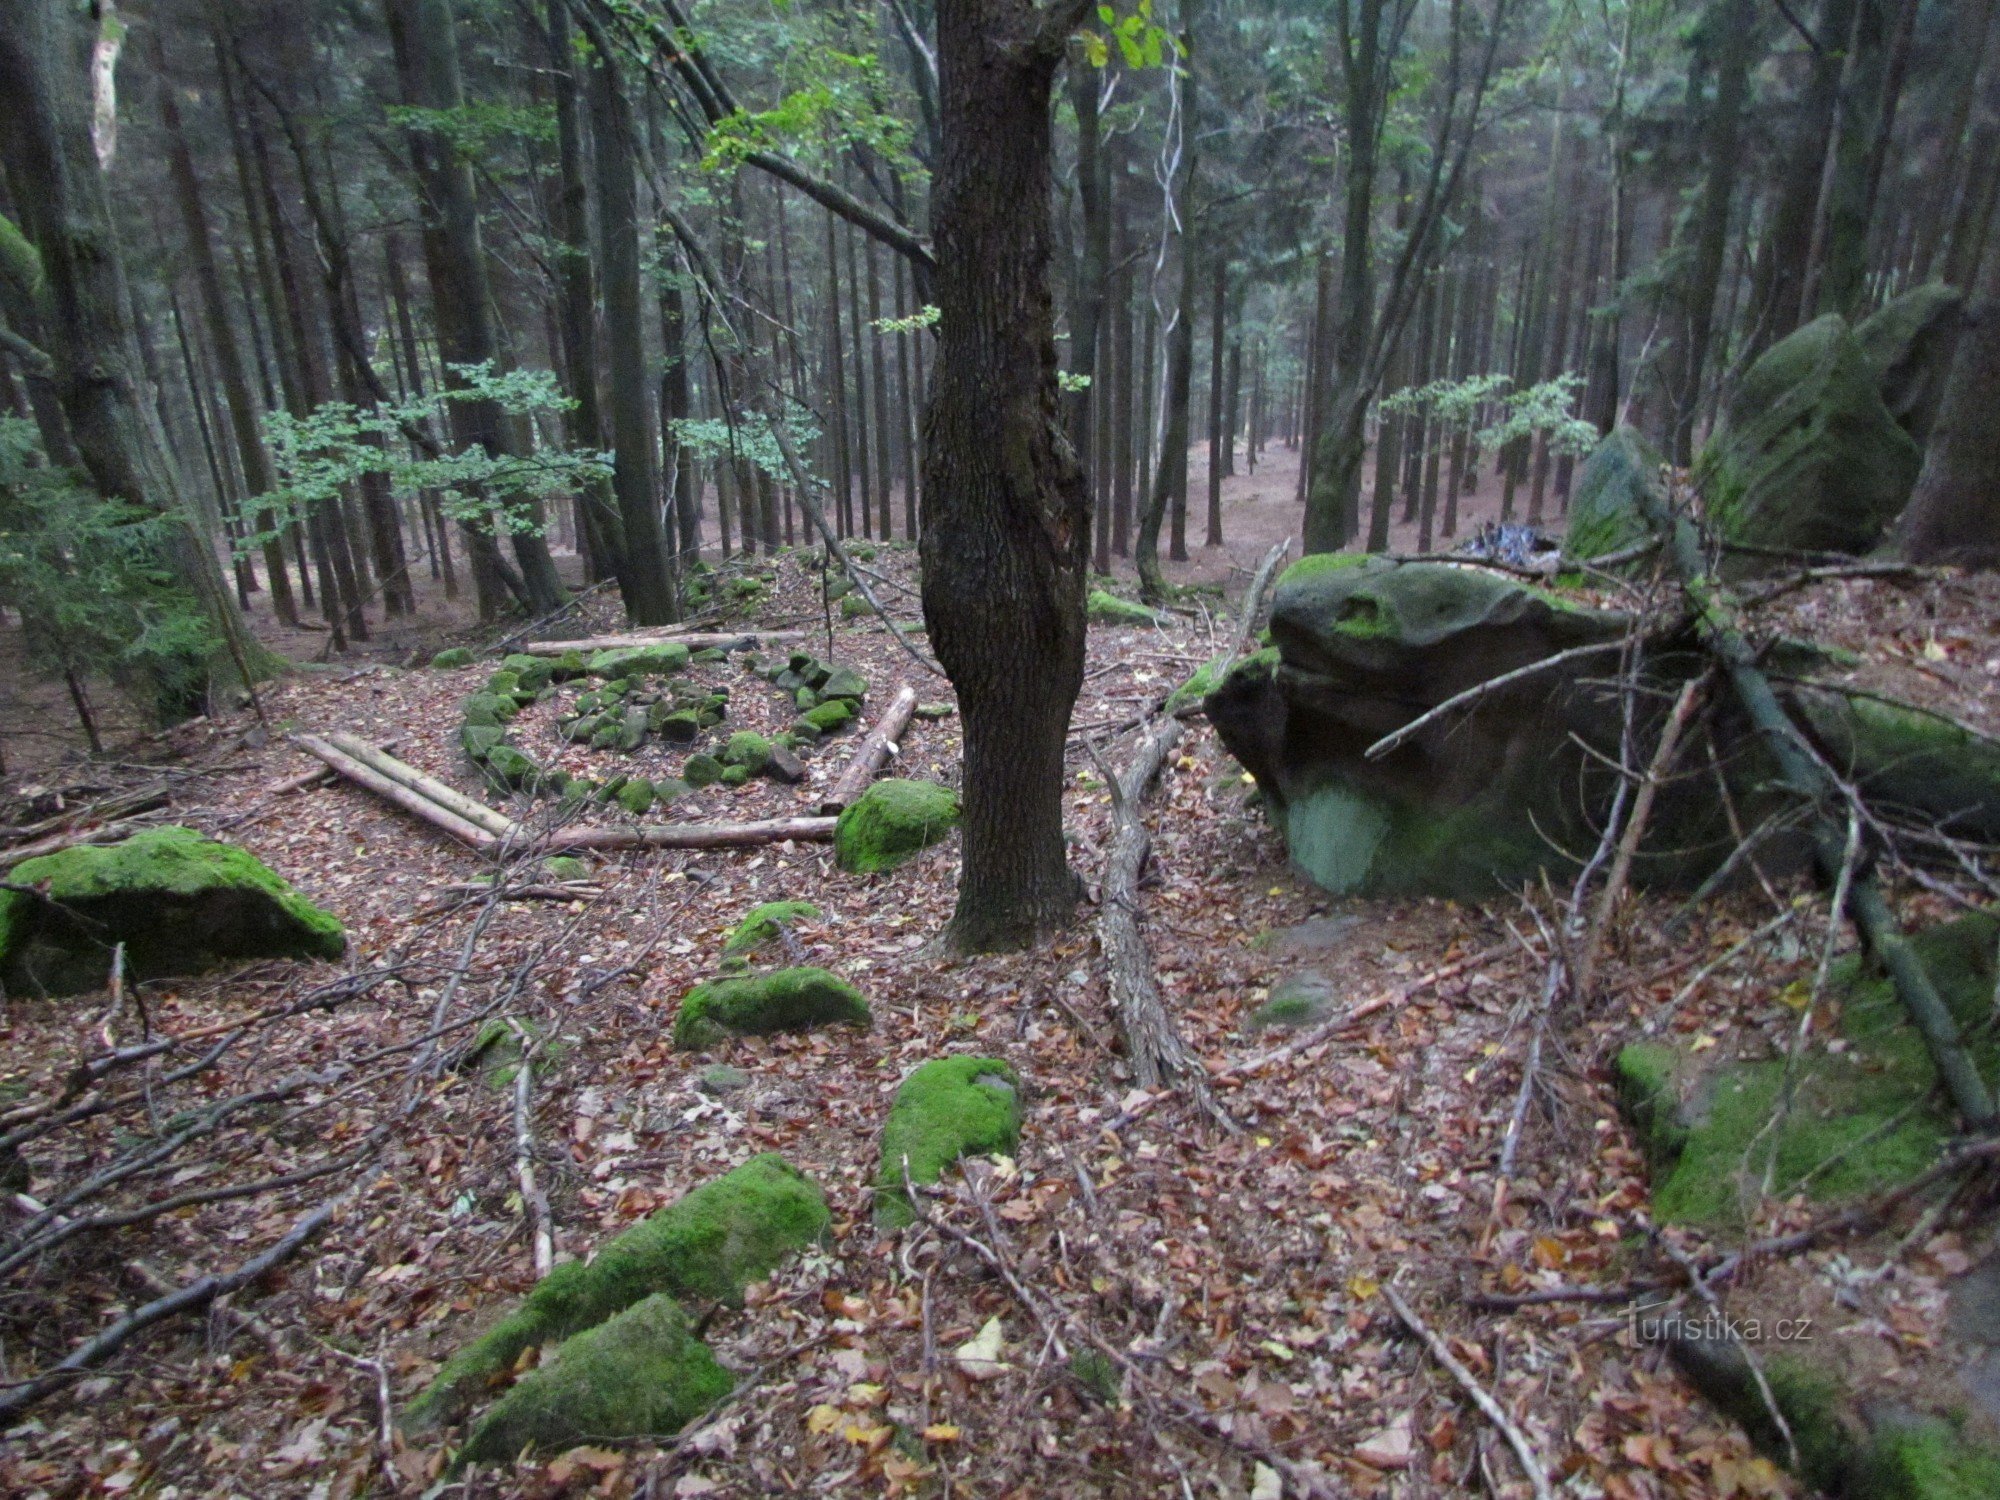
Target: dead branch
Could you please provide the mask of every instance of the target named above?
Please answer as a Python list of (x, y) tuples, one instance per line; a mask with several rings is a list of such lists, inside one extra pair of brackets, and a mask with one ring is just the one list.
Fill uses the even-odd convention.
[(1370, 761), (1380, 759), (1447, 714), (1518, 682), (1576, 660), (1627, 649), (1627, 640), (1621, 639), (1570, 648), (1482, 682), (1454, 695), (1367, 747), (1363, 755)]
[[(1704, 644), (1728, 676), (1738, 700), (1777, 762), (1784, 783), (1812, 809), (1815, 856), (1823, 880), (1833, 885), (1844, 863), (1847, 819), (1841, 815), (1855, 799), (1820, 760), (1779, 701), (1740, 622), (1738, 607), (1707, 565), (1702, 536), (1690, 518), (1670, 511), (1662, 498), (1647, 493), (1640, 500), (1647, 519), (1663, 540)], [(1960, 1115), (1976, 1129), (1989, 1129), (1995, 1122), (1994, 1098), (1959, 1039), (1958, 1029), (1922, 962), (1907, 942), (1876, 881), (1864, 871), (1850, 885), (1845, 908), (1869, 950), (1887, 969), (1902, 1005), (1922, 1037)]]
[(342, 1200), (326, 1201), (303, 1216), (283, 1238), (233, 1271), (220, 1275), (210, 1275), (147, 1303), (73, 1349), (65, 1358), (47, 1371), (0, 1394), (0, 1425), (62, 1386), (80, 1372), (101, 1363), (146, 1328), (176, 1314), (202, 1306), (257, 1281), (293, 1255), (327, 1223)]
[(1415, 1312), (1391, 1285), (1385, 1284), (1379, 1288), (1384, 1298), (1406, 1327), (1423, 1342), (1430, 1354), (1454, 1379), (1509, 1443), (1540, 1500), (1554, 1500), (1546, 1471), (1528, 1438), (1442, 1340)]
[(669, 644), (682, 644), (694, 649), (717, 648), (726, 650), (747, 649), (763, 645), (804, 639), (808, 633), (801, 630), (702, 632), (662, 630), (578, 638), (570, 640), (545, 640), (526, 643), (521, 649), (523, 653), (540, 657), (560, 657), (570, 652), (590, 652), (641, 648)]
[(897, 740), (908, 724), (917, 704), (917, 694), (914, 687), (906, 682), (899, 684), (887, 708), (862, 741), (834, 784), (820, 801), (818, 811), (823, 815), (836, 815), (860, 796), (881, 766), (897, 749)]
[(580, 849), (698, 849), (748, 847), (791, 840), (810, 842), (831, 841), (837, 818), (803, 816), (732, 824), (699, 824), (643, 825), (631, 828), (571, 828), (552, 833), (542, 847), (549, 853)]
[(533, 1248), (533, 1261), (537, 1277), (546, 1277), (553, 1266), (554, 1241), (549, 1206), (537, 1180), (531, 1099), (533, 1068), (541, 1040), (510, 1016), (507, 1023), (519, 1041), (522, 1052), (515, 1071), (513, 1094), (516, 1177)]

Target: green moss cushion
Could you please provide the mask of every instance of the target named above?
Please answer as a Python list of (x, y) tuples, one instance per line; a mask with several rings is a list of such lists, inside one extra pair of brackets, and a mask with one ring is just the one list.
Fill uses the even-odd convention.
[(815, 920), (821, 916), (820, 909), (812, 903), (804, 901), (775, 901), (761, 904), (750, 911), (724, 941), (724, 953), (733, 955), (750, 952), (776, 939), (781, 931), (801, 921)]
[(609, 680), (675, 672), (688, 665), (690, 654), (689, 646), (678, 642), (655, 645), (599, 651), (589, 659), (588, 667), (591, 674)]
[(588, 1442), (671, 1437), (731, 1392), (735, 1381), (691, 1331), (685, 1313), (670, 1295), (655, 1294), (597, 1328), (575, 1335), (561, 1346), (556, 1361), (524, 1376), (473, 1429), (456, 1462), (508, 1463), (526, 1450), (548, 1455)]
[(470, 649), (463, 647), (453, 647), (436, 653), (430, 663), (432, 668), (442, 670), (458, 669), (470, 665), (474, 659), (474, 654)]
[(338, 919), (312, 905), (248, 851), (209, 839), (190, 828), (172, 826), (148, 830), (118, 844), (77, 847), (25, 861), (6, 873), (7, 884), (41, 891), (0, 890), (0, 978), (14, 994), (75, 993), (104, 985), (114, 943), (125, 943), (126, 972), (135, 979), (190, 974), (228, 960), (281, 957), (337, 959), (345, 952), (344, 931)]
[(842, 1022), (868, 1027), (872, 1018), (867, 1002), (857, 989), (820, 967), (798, 967), (768, 973), (714, 979), (697, 986), (683, 999), (673, 1035), (676, 1047), (687, 1050), (714, 1046), (732, 1034), (761, 1034), (808, 1030)]
[(914, 1221), (904, 1189), (904, 1167), (912, 1184), (934, 1184), (947, 1167), (964, 1155), (1012, 1151), (1018, 1142), (1022, 1116), (1018, 1076), (1007, 1063), (992, 1058), (957, 1056), (933, 1060), (915, 1069), (899, 1088), (883, 1131), (881, 1164), (878, 1173), (877, 1222), (896, 1228)]
[(1091, 622), (1118, 625), (1135, 625), (1154, 626), (1162, 623), (1161, 617), (1143, 605), (1125, 600), (1103, 589), (1096, 589), (1089, 592), (1086, 604), (1086, 616)]
[(689, 1300), (740, 1303), (744, 1288), (826, 1234), (831, 1220), (820, 1188), (776, 1153), (765, 1153), (700, 1187), (613, 1238), (591, 1261), (559, 1265), (531, 1291), (516, 1311), (447, 1362), (402, 1418), (406, 1431), (425, 1431), (453, 1420), (526, 1350), (555, 1342), (598, 1324), (654, 1293), (667, 1292)]
[(839, 816), (835, 831), (836, 860), (842, 870), (870, 874), (895, 868), (914, 854), (945, 837), (960, 822), (958, 797), (948, 788), (926, 781), (891, 778), (875, 782)]

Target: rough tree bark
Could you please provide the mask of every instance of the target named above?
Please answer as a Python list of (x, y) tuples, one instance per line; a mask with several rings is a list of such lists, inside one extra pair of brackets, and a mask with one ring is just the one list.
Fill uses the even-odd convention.
[(1897, 541), (1904, 556), (1916, 563), (1948, 563), (1987, 568), (2000, 567), (2000, 423), (1993, 419), (2000, 406), (2000, 249), (1989, 248), (1979, 286), (1955, 349), (1939, 415), (1928, 441), (1923, 468), (1911, 499), (1899, 523)]
[(1090, 519), (1088, 486), (1061, 427), (1051, 289), (1051, 91), (1069, 36), (1088, 5), (1062, 0), (1043, 11), (1026, 0), (942, 0), (937, 9), (941, 146), (933, 193), (940, 340), (925, 424), (922, 521), (923, 603), (932, 642), (957, 691), (964, 727), (964, 849), (958, 901), (947, 940), (962, 951), (987, 951), (1028, 945), (1070, 920), (1079, 884), (1066, 864), (1062, 825), (1065, 738), (1082, 674)]

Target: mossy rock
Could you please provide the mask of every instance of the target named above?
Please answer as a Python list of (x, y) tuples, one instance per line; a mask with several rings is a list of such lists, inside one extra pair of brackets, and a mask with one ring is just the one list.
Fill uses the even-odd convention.
[(794, 706), (799, 713), (804, 714), (817, 707), (820, 701), (818, 693), (810, 687), (800, 686), (794, 691)]
[(1964, 323), (1964, 292), (1940, 282), (1932, 282), (1900, 294), (1854, 327), (1855, 337), (1877, 378), (1880, 395), (1892, 416), (1920, 447), (1926, 443), (1934, 423), (1957, 340)]
[[(1793, 1102), (1781, 1128), (1774, 1130), (1786, 1066), (1783, 1060), (1721, 1063), (1701, 1072), (1693, 1060), (1659, 1043), (1627, 1047), (1616, 1064), (1621, 1101), (1647, 1148), (1654, 1173), (1654, 1213), (1658, 1220), (1724, 1228), (1740, 1225), (1746, 1204), (1761, 1192), (1768, 1160), (1773, 1191), (1780, 1196), (1801, 1192), (1814, 1201), (1837, 1202), (1863, 1197), (1908, 1180), (1932, 1166), (1955, 1130), (1926, 1047), (1906, 1018), (1889, 979), (1865, 973), (1858, 959), (1837, 966), (1826, 1006), (1837, 1008), (1846, 1045), (1836, 1053), (1814, 1044), (1795, 1070)], [(1995, 985), (1994, 947), (2000, 920), (1976, 913), (1918, 934), (1909, 939), (1955, 1019), (1967, 1030), (1969, 1053), (1990, 1086), (2000, 1076), (2000, 1041), (1977, 1029), (1990, 1008)]]
[(625, 812), (634, 817), (641, 817), (651, 810), (655, 801), (655, 790), (651, 781), (643, 777), (635, 777), (628, 780), (617, 791), (614, 799)]
[(599, 651), (590, 658), (588, 668), (593, 675), (610, 680), (677, 672), (688, 665), (691, 649), (683, 643), (669, 642), (660, 644)]
[(624, 733), (622, 721), (612, 720), (608, 722), (601, 721), (599, 726), (593, 733), (588, 742), (591, 748), (605, 750), (612, 749), (620, 743)]
[(670, 742), (689, 743), (698, 737), (701, 727), (698, 714), (693, 709), (679, 709), (661, 714), (655, 727), (661, 738)]
[(447, 1362), (402, 1419), (406, 1430), (419, 1433), (455, 1419), (495, 1377), (514, 1366), (524, 1351), (563, 1340), (658, 1292), (693, 1300), (740, 1305), (744, 1288), (768, 1274), (790, 1256), (825, 1237), (831, 1219), (821, 1189), (775, 1152), (760, 1155), (696, 1189), (613, 1238), (589, 1262), (573, 1261), (556, 1267), (531, 1290), (518, 1309)]
[(765, 590), (766, 585), (762, 579), (745, 577), (731, 580), (727, 587), (730, 595), (740, 601), (752, 600), (760, 596)]
[(35, 888), (0, 890), (0, 982), (15, 996), (79, 993), (105, 985), (114, 944), (124, 943), (126, 974), (136, 980), (192, 974), (228, 961), (258, 958), (338, 959), (345, 951), (345, 933), (338, 919), (304, 899), (261, 861), (243, 849), (213, 840), (183, 826), (150, 829), (118, 843), (80, 846), (23, 861), (4, 875), (9, 886)]
[(504, 657), (501, 663), (502, 668), (513, 672), (524, 690), (538, 692), (550, 686), (555, 676), (555, 664), (551, 659), (515, 652)]
[(739, 765), (729, 765), (724, 767), (718, 784), (732, 788), (737, 788), (748, 784), (752, 777), (752, 773), (747, 767)]
[(875, 609), (862, 594), (854, 593), (840, 598), (840, 614), (845, 619), (851, 620), (873, 614)]
[(503, 668), (492, 672), (484, 686), (483, 691), (499, 696), (515, 698), (518, 702), (520, 695), (520, 680), (517, 674), (511, 670)]
[(504, 741), (505, 730), (496, 725), (464, 724), (460, 731), (460, 742), (462, 750), (468, 758), (476, 762), (483, 761), (493, 748)]
[(724, 769), (720, 761), (713, 756), (705, 753), (697, 753), (689, 757), (683, 767), (682, 778), (688, 785), (697, 788), (714, 784), (721, 780)]
[(866, 1000), (854, 986), (821, 968), (807, 966), (761, 974), (724, 977), (700, 983), (683, 998), (674, 1031), (674, 1045), (681, 1050), (697, 1050), (719, 1044), (731, 1035), (758, 1035), (811, 1030), (841, 1022), (867, 1028), (873, 1019)]
[(795, 721), (789, 732), (798, 743), (810, 744), (817, 743), (823, 736), (823, 732), (806, 718), (802, 717)]
[(543, 860), (543, 872), (555, 881), (568, 882), (587, 880), (593, 873), (592, 868), (586, 860), (575, 856), (557, 855)]
[(554, 660), (552, 668), (552, 679), (557, 682), (568, 681), (589, 675), (589, 667), (587, 659), (578, 650), (567, 650)]
[(519, 713), (519, 705), (510, 697), (483, 692), (467, 697), (462, 706), (462, 723), (481, 726), (503, 726)]
[[(1219, 686), (1222, 676), (1219, 669), (1223, 666), (1225, 658), (1219, 655), (1206, 662), (1168, 696), (1165, 707), (1168, 712), (1176, 712), (1201, 702)], [(1230, 670), (1246, 667), (1268, 671), (1275, 669), (1278, 661), (1277, 649), (1268, 647), (1237, 659)]]
[(434, 655), (430, 663), (432, 669), (445, 670), (459, 669), (471, 665), (475, 658), (474, 653), (467, 647), (454, 647), (440, 651)]
[(847, 699), (857, 702), (865, 696), (869, 686), (866, 678), (851, 668), (841, 667), (831, 670), (821, 681), (811, 684), (823, 700)]
[(852, 703), (845, 699), (835, 698), (820, 703), (801, 716), (801, 721), (810, 724), (821, 734), (836, 733), (847, 726), (856, 716)]
[(956, 1056), (932, 1060), (917, 1067), (899, 1086), (883, 1131), (881, 1161), (877, 1178), (877, 1221), (889, 1228), (913, 1223), (914, 1216), (904, 1190), (905, 1163), (911, 1185), (933, 1185), (949, 1165), (966, 1155), (1012, 1152), (1018, 1143), (1023, 1112), (1018, 1074), (1004, 1061), (984, 1057)]
[(652, 779), (656, 807), (664, 808), (691, 790), (689, 783), (678, 778), (668, 777)]
[(1633, 428), (1619, 427), (1602, 440), (1578, 472), (1570, 499), (1562, 554), (1571, 559), (1589, 560), (1619, 552), (1649, 539), (1653, 534), (1643, 508), (1649, 497), (1665, 501), (1661, 453), (1641, 434)]
[(960, 822), (959, 798), (947, 788), (927, 781), (890, 778), (874, 782), (837, 819), (834, 842), (839, 868), (856, 873), (873, 873), (893, 869), (916, 853), (945, 837)]
[(731, 734), (719, 757), (726, 767), (741, 767), (747, 774), (757, 774), (770, 762), (772, 751), (770, 741), (764, 736), (753, 731), (744, 730)]
[(820, 919), (821, 910), (811, 902), (790, 900), (762, 903), (751, 910), (726, 938), (723, 951), (731, 955), (750, 952), (777, 939), (781, 932), (800, 922)]
[(825, 589), (825, 597), (832, 601), (839, 601), (851, 594), (854, 588), (853, 580), (850, 576), (842, 575), (828, 580)]
[(1092, 589), (1086, 599), (1086, 617), (1093, 623), (1115, 625), (1157, 626), (1164, 623), (1163, 617), (1145, 606), (1122, 598), (1104, 589)]
[(1307, 970), (1287, 976), (1272, 988), (1266, 1001), (1252, 1014), (1249, 1024), (1255, 1029), (1286, 1028), (1316, 1024), (1334, 1014), (1336, 997), (1333, 983), (1318, 970)]
[(513, 745), (503, 743), (495, 746), (488, 752), (484, 767), (490, 778), (506, 789), (518, 791), (530, 791), (539, 787), (545, 779), (544, 770), (538, 762)]
[(562, 1344), (555, 1362), (530, 1372), (514, 1385), (474, 1427), (453, 1463), (508, 1463), (528, 1451), (547, 1456), (583, 1444), (639, 1438), (668, 1439), (732, 1392), (735, 1381), (691, 1330), (686, 1314), (672, 1297), (661, 1292)]

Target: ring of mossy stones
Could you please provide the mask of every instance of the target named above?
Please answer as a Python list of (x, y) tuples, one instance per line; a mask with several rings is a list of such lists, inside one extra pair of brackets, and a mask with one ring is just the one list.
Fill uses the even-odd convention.
[[(576, 650), (555, 658), (516, 654), (505, 656), (480, 690), (463, 700), (459, 746), (492, 786), (504, 792), (614, 803), (636, 818), (692, 787), (743, 784), (772, 764), (774, 742), (789, 751), (857, 721), (868, 683), (858, 672), (819, 661), (808, 652), (794, 651), (774, 662), (752, 656), (751, 670), (789, 695), (801, 716), (792, 728), (771, 739), (751, 731), (734, 732), (716, 753), (692, 752), (677, 780), (620, 775), (601, 782), (546, 767), (510, 740), (507, 727), (525, 707), (549, 699), (558, 683), (597, 678), (602, 685), (586, 690), (558, 722), (558, 733), (571, 742), (634, 754), (651, 739), (688, 744), (723, 722), (728, 710), (728, 688), (703, 691), (690, 684), (672, 683), (663, 697), (632, 700), (644, 678), (672, 676), (694, 662), (713, 663), (728, 655), (715, 647), (692, 653), (684, 643), (670, 642), (600, 651), (588, 657)], [(469, 653), (460, 652), (443, 666), (469, 665)]]

